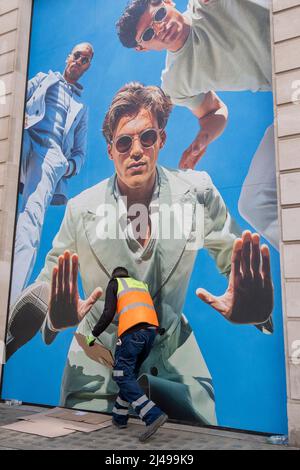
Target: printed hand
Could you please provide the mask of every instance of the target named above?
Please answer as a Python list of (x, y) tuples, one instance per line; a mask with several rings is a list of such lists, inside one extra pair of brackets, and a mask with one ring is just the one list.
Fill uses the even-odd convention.
[(196, 293), (199, 298), (219, 312), (227, 319), (233, 323), (242, 324), (252, 324), (257, 325), (266, 322), (272, 314), (273, 306), (273, 286), (271, 277), (269, 248), (265, 245), (260, 246), (260, 239), (258, 234), (253, 234), (249, 231), (245, 231), (240, 239), (235, 240), (232, 253), (231, 272), (228, 287), (224, 295), (217, 297), (202, 289), (197, 289)]
[(196, 138), (193, 142), (183, 154), (179, 164), (180, 169), (194, 169), (196, 165), (200, 159), (205, 153), (207, 149), (208, 143), (208, 134), (200, 131)]
[(58, 266), (54, 267), (52, 275), (51, 295), (48, 315), (53, 328), (58, 330), (78, 325), (87, 314), (95, 303), (101, 296), (103, 292), (100, 287), (95, 289), (88, 299), (84, 300), (80, 299), (78, 292), (78, 286), (77, 282), (78, 274), (78, 254), (73, 254), (71, 258), (70, 251), (67, 251), (59, 257)]

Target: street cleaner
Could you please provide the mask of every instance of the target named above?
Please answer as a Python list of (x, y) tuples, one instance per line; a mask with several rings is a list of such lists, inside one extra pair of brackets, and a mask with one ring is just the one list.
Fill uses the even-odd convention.
[(107, 287), (103, 314), (90, 335), (86, 339), (87, 345), (91, 347), (95, 344), (96, 339), (113, 321), (118, 327), (118, 339), (115, 354), (115, 360), (113, 372), (113, 377), (120, 390), (113, 409), (113, 416), (112, 421), (115, 426), (121, 429), (127, 427), (129, 407), (130, 404), (146, 425), (146, 431), (140, 436), (139, 441), (144, 442), (158, 430), (167, 420), (168, 416), (146, 396), (137, 381), (139, 370), (142, 364), (148, 356), (152, 348), (157, 333), (163, 334), (163, 330), (159, 328), (159, 323), (152, 299), (147, 284), (130, 277), (126, 268), (119, 267), (113, 270), (111, 279)]

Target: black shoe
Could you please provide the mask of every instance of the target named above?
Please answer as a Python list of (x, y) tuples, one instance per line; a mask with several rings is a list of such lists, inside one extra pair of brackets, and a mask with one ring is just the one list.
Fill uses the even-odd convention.
[(159, 428), (160, 427), (167, 421), (168, 417), (166, 414), (162, 414), (152, 423), (150, 425), (146, 426), (146, 430), (139, 438), (140, 442), (144, 442), (150, 438)]
[(10, 310), (10, 314), (6, 344), (6, 361), (20, 348), (32, 339), (41, 328), (47, 313), (50, 296), (50, 288), (48, 283), (42, 282), (37, 282), (25, 289), (19, 298), (11, 308)]
[(123, 429), (127, 428), (127, 423), (125, 424), (121, 424), (114, 420), (114, 418), (112, 418), (112, 424), (119, 429)]

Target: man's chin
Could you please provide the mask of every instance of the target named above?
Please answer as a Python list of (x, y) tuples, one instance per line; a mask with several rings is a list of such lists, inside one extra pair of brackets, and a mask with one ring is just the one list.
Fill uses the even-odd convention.
[(71, 73), (70, 73), (66, 76), (67, 80), (68, 80), (72, 82), (77, 82), (79, 80), (80, 76), (79, 74)]
[(149, 179), (147, 176), (139, 174), (140, 175), (135, 175), (127, 179), (127, 186), (131, 188), (132, 189), (140, 189), (144, 187)]
[(138, 176), (130, 179), (128, 186), (133, 189), (140, 189), (145, 186), (146, 180), (146, 179), (140, 176)]

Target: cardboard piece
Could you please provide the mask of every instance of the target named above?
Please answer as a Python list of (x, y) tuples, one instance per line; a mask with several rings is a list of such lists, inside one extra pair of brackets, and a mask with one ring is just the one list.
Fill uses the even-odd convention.
[(61, 426), (56, 423), (51, 424), (45, 420), (44, 421), (39, 421), (34, 422), (28, 421), (22, 421), (8, 425), (2, 427), (2, 428), (23, 433), (32, 434), (44, 437), (51, 438), (66, 436), (76, 432), (76, 430), (67, 429)]
[(61, 411), (56, 413), (52, 415), (53, 417), (62, 419), (63, 420), (70, 420), (76, 422), (83, 422), (86, 424), (94, 425), (98, 425), (108, 421), (111, 422), (111, 416), (107, 415), (103, 415), (90, 413), (86, 413), (80, 414), (82, 412), (77, 412), (69, 410), (63, 410)]
[(111, 421), (106, 419), (106, 422), (99, 424), (89, 424), (82, 422), (68, 421), (70, 420), (56, 418), (43, 415), (44, 416), (38, 416), (35, 418), (28, 419), (28, 417), (23, 418), (24, 421), (29, 421), (33, 423), (38, 423), (42, 426), (46, 425), (55, 428), (55, 426), (58, 428), (73, 430), (88, 433), (107, 427), (111, 425)]
[(114, 359), (111, 351), (107, 349), (103, 346), (98, 343), (95, 343), (94, 346), (90, 347), (86, 344), (86, 339), (84, 335), (75, 332), (75, 337), (79, 345), (83, 350), (88, 357), (94, 361), (103, 365), (109, 368), (113, 368), (114, 363)]
[(109, 422), (111, 425), (111, 420), (112, 420), (111, 416), (105, 415), (99, 415), (91, 413), (88, 413), (88, 416), (85, 417), (84, 422), (88, 424), (99, 424)]
[(86, 412), (75, 410), (64, 409), (57, 407), (58, 408), (44, 410), (43, 412), (30, 415), (20, 418), (19, 422), (8, 425), (2, 427), (9, 430), (31, 434), (52, 438), (65, 436), (73, 433), (77, 431), (81, 432), (88, 433), (111, 426), (111, 417), (107, 415)]
[(44, 412), (37, 414), (26, 416), (19, 419), (33, 421), (40, 416), (49, 416), (50, 418), (54, 418), (76, 422), (83, 422), (87, 424), (96, 425), (101, 424), (105, 422), (111, 422), (111, 416), (95, 413), (85, 412), (77, 410), (64, 409), (59, 407), (49, 410), (45, 410)]

